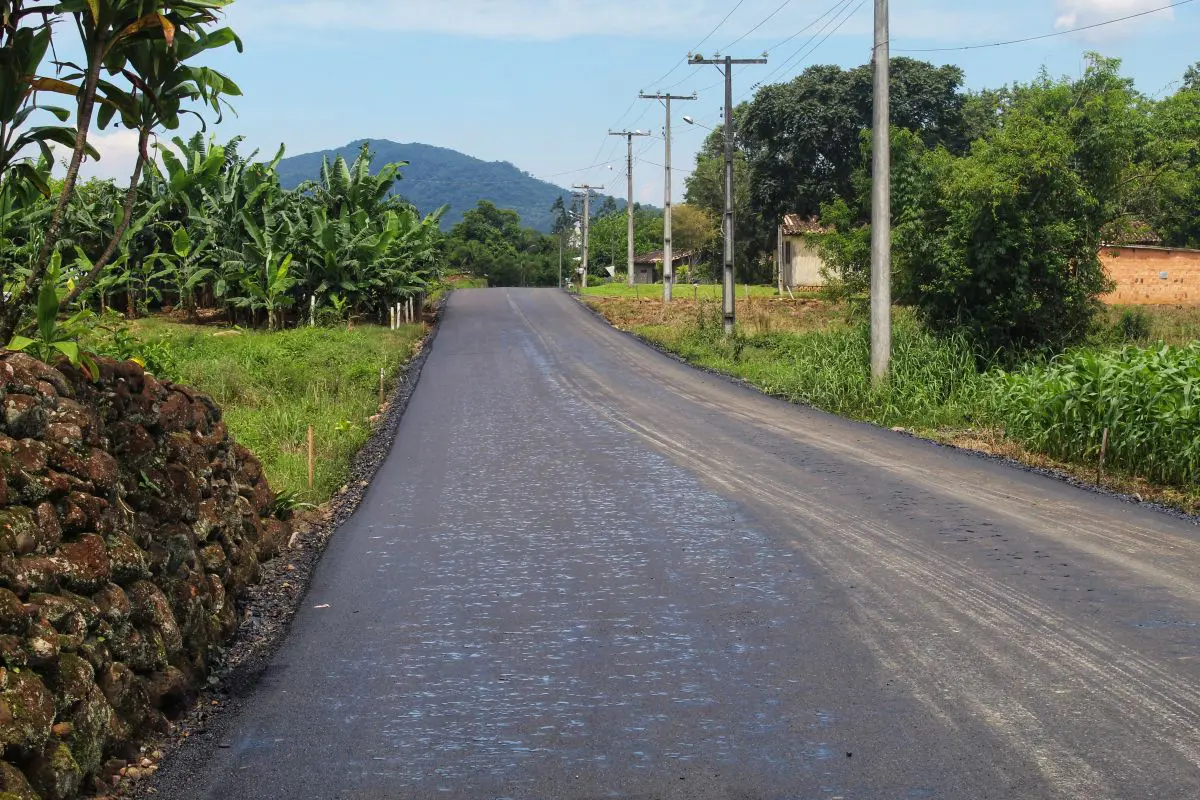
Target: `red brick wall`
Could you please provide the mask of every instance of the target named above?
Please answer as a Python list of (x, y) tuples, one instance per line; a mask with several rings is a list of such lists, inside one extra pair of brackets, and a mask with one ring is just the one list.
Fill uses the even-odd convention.
[(1099, 255), (1108, 275), (1118, 284), (1115, 291), (1104, 297), (1105, 302), (1112, 304), (1143, 304), (1200, 305), (1200, 250), (1188, 250), (1151, 247), (1105, 247)]

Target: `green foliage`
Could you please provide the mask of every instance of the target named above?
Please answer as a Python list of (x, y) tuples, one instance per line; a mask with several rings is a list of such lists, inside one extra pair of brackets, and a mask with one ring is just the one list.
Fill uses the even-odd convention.
[(668, 348), (694, 363), (745, 379), (770, 394), (853, 418), (887, 426), (901, 425), (930, 428), (959, 425), (972, 416), (977, 404), (981, 381), (975, 366), (975, 354), (965, 337), (938, 337), (907, 315), (898, 319), (894, 335), (895, 351), (891, 381), (881, 386), (874, 386), (870, 376), (870, 331), (866, 323), (811, 332), (744, 335), (726, 339), (718, 324), (704, 324), (685, 329), (641, 328), (638, 333)]
[(858, 214), (840, 198), (821, 207), (821, 221), (833, 230), (821, 236), (819, 248), (823, 263), (823, 276), (827, 282), (823, 292), (829, 299), (842, 300), (861, 299), (870, 289), (871, 229), (860, 223)]
[(480, 201), (476, 208), (469, 210), (451, 231), (446, 243), (446, 259), (449, 267), (487, 280), (492, 286), (557, 286), (560, 242), (562, 246), (564, 281), (575, 265), (565, 231), (555, 236), (546, 236), (533, 229), (522, 227), (521, 219), (515, 211), (502, 209), (488, 201)]
[(7, 343), (7, 349), (14, 351), (26, 351), (39, 360), (49, 363), (64, 359), (73, 366), (86, 367), (93, 376), (99, 375), (90, 355), (79, 346), (78, 339), (86, 330), (92, 315), (90, 311), (82, 311), (59, 323), (60, 299), (59, 294), (60, 266), (56, 258), (47, 274), (38, 295), (34, 335), (30, 337), (16, 335)]
[(1107, 464), (1167, 484), (1194, 486), (1200, 479), (1200, 343), (1186, 347), (1162, 346), (1146, 349), (1131, 346), (1114, 350), (1080, 349), (1063, 354), (1047, 364), (1028, 366), (1014, 373), (995, 372), (989, 376), (991, 399), (1009, 434), (1028, 447), (1063, 460), (1097, 464), (1105, 429), (1109, 430)]
[[(687, 204), (708, 214), (716, 226), (716, 234), (701, 249), (698, 277), (715, 280), (721, 275), (724, 247), (723, 219), (725, 208), (725, 163), (723, 130), (715, 130), (709, 134), (697, 156), (694, 170), (685, 180), (685, 198)], [(771, 276), (764, 271), (755, 269), (758, 254), (769, 249), (773, 234), (773, 223), (757, 214), (751, 204), (751, 172), (744, 150), (738, 145), (734, 153), (735, 260), (740, 265), (739, 276), (752, 282), (769, 281)], [(748, 104), (743, 104), (735, 109), (735, 122), (741, 120)]]
[(957, 157), (942, 147), (925, 155), (895, 232), (895, 256), (901, 299), (918, 307), (937, 331), (964, 330), (984, 352), (1035, 350), (1058, 351), (1083, 339), (1091, 329), (1100, 296), (1110, 286), (1098, 259), (1102, 229), (1123, 212), (1121, 188), (1131, 164), (1139, 131), (1138, 99), (1128, 81), (1117, 75), (1118, 62), (1095, 57), (1082, 79), (1054, 81), (1044, 75), (1029, 86), (1016, 86), (1002, 125), (974, 144), (969, 155)]
[[(627, 268), (627, 254), (628, 224), (626, 211), (613, 208), (608, 213), (593, 218), (589, 236), (589, 264), (592, 274), (608, 277), (604, 267), (614, 265), (619, 276), (624, 276)], [(634, 205), (634, 236), (635, 254), (642, 254), (663, 249), (663, 213), (657, 209)], [(676, 250), (681, 251), (687, 247), (681, 243), (676, 243)], [(572, 257), (578, 254), (572, 251)]]
[[(763, 87), (738, 120), (739, 141), (745, 150), (752, 178), (752, 204), (756, 213), (776, 223), (787, 213), (815, 216), (823, 205), (840, 198), (853, 205), (856, 201), (854, 175), (864, 164), (860, 135), (871, 128), (873, 68), (868, 64), (849, 70), (827, 65), (810, 67), (790, 82)], [(891, 61), (892, 126), (916, 132), (927, 147), (945, 146), (958, 153), (966, 147), (963, 113), (965, 98), (961, 91), (962, 71), (956, 66), (937, 66), (900, 56)]]
[(1150, 338), (1152, 324), (1149, 316), (1143, 309), (1126, 309), (1122, 313), (1115, 327), (1116, 331), (1122, 342), (1131, 343), (1144, 342)]

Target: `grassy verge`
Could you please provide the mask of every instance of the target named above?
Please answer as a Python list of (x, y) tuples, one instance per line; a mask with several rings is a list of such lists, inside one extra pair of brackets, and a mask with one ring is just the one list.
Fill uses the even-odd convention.
[[(662, 283), (629, 286), (622, 280), (589, 285), (581, 294), (585, 297), (610, 297), (632, 299), (660, 299), (662, 295)], [(722, 286), (715, 284), (704, 284), (696, 286), (689, 283), (682, 283), (675, 286), (674, 295), (683, 300), (700, 300), (719, 301), (722, 296)], [(738, 300), (744, 299), (748, 290), (751, 298), (777, 297), (777, 290), (775, 286), (746, 285), (740, 284), (736, 287)]]
[[(965, 340), (932, 336), (908, 311), (896, 310), (892, 381), (880, 388), (872, 387), (869, 375), (869, 334), (865, 323), (849, 320), (838, 308), (814, 301), (749, 302), (739, 317), (745, 323), (733, 338), (722, 335), (717, 309), (703, 303), (687, 308), (612, 298), (586, 300), (616, 325), (695, 364), (745, 380), (769, 394), (858, 420), (907, 429), (920, 436), (1009, 458), (1037, 467), (1054, 469), (1106, 487), (1197, 513), (1200, 503), (1200, 344), (1090, 347), (1071, 351), (1048, 363), (1031, 364), (1020, 370), (979, 372), (974, 354)], [(1110, 430), (1105, 473), (1098, 471), (1104, 429)], [(1176, 324), (1187, 315), (1150, 313), (1151, 324), (1164, 317)], [(1185, 326), (1176, 329), (1184, 338), (1200, 333)]]
[[(379, 412), (379, 372), (385, 369), (389, 392), (402, 366), (409, 361), (425, 330), (413, 324), (393, 332), (384, 327), (362, 326), (353, 329), (305, 328), (275, 333), (224, 330), (148, 319), (138, 322), (133, 332), (158, 362), (158, 374), (208, 393), (222, 406), (230, 432), (261, 459), (272, 486), (277, 492), (295, 492), (299, 500), (316, 504), (327, 502), (347, 478), (352, 459), (371, 434), (371, 417)], [(307, 487), (307, 426), (314, 426), (316, 461), (313, 490)]]

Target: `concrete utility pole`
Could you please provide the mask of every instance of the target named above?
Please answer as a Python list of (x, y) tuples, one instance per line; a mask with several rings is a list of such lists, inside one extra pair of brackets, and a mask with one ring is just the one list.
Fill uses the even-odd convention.
[(886, 380), (890, 371), (891, 349), (891, 229), (890, 75), (890, 41), (888, 0), (875, 0), (875, 14), (873, 142), (872, 232), (871, 251), (872, 262), (871, 283), (871, 355), (872, 379), (876, 383)]
[(724, 237), (723, 303), (724, 330), (727, 336), (733, 334), (736, 314), (736, 289), (734, 264), (734, 145), (732, 71), (733, 65), (752, 64), (767, 64), (767, 58), (749, 59), (734, 59), (728, 56), (706, 59), (697, 54), (690, 56), (690, 62), (695, 65), (712, 64), (722, 68), (725, 78), (725, 209), (723, 231)]
[(573, 185), (573, 189), (582, 190), (583, 206), (582, 231), (581, 262), (582, 271), (581, 280), (581, 288), (586, 290), (588, 277), (589, 239), (590, 215), (590, 195), (592, 190), (603, 190), (604, 186), (585, 185)]
[(649, 132), (627, 130), (618, 132), (609, 131), (609, 135), (626, 136), (628, 147), (627, 172), (628, 196), (627, 195), (628, 238), (627, 248), (628, 262), (627, 282), (630, 287), (634, 284), (634, 267), (635, 251), (634, 238), (635, 228), (633, 167), (634, 163), (632, 142), (634, 136), (650, 136)]
[(649, 94), (642, 92), (638, 98), (664, 101), (666, 112), (666, 121), (664, 133), (665, 143), (665, 184), (664, 231), (663, 302), (668, 303), (672, 301), (674, 278), (672, 218), (672, 175), (671, 148), (672, 144), (671, 127), (671, 100), (697, 100), (696, 93), (686, 96), (657, 93)]

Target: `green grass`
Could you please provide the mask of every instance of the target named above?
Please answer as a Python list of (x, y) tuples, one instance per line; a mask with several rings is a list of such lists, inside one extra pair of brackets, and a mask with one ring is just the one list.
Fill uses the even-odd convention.
[[(629, 286), (621, 280), (589, 286), (580, 293), (585, 297), (654, 298), (662, 298), (662, 284), (642, 285)], [(722, 286), (717, 284), (704, 284), (697, 286), (688, 283), (676, 284), (674, 292), (675, 297), (686, 300), (698, 299), (705, 300), (722, 300)], [(750, 285), (749, 289), (751, 297), (756, 298), (777, 296), (777, 286)], [(746, 284), (737, 284), (737, 296), (740, 301), (746, 294)]]
[(1186, 345), (1200, 340), (1200, 306), (1161, 306), (1149, 305), (1139, 306), (1122, 305), (1104, 307), (1099, 320), (1102, 329), (1108, 329), (1113, 333), (1108, 338), (1114, 340), (1121, 331), (1121, 317), (1129, 317), (1138, 320), (1141, 334), (1133, 343), (1145, 345), (1155, 342), (1163, 342), (1174, 345)]
[[(370, 417), (378, 412), (379, 370), (385, 368), (389, 392), (424, 331), (420, 325), (405, 326), (395, 332), (376, 326), (346, 328), (304, 328), (276, 333), (225, 331), (152, 319), (138, 322), (135, 333), (139, 340), (165, 342), (171, 365), (164, 376), (210, 394), (224, 409), (226, 422), (234, 437), (261, 458), (273, 489), (279, 492), (295, 491), (300, 501), (325, 503), (347, 479), (352, 458), (371, 434)], [(313, 490), (307, 488), (307, 426), (314, 426), (316, 461)]]
[(873, 387), (870, 377), (869, 330), (865, 323), (798, 333), (773, 332), (724, 338), (714, 317), (701, 327), (640, 326), (634, 332), (692, 362), (748, 381), (767, 393), (855, 419), (887, 426), (902, 426), (927, 429), (965, 424), (979, 404), (978, 394), (984, 382), (977, 372), (973, 353), (964, 340), (941, 339), (929, 333), (908, 315), (899, 315), (895, 329), (892, 380), (880, 387)]

